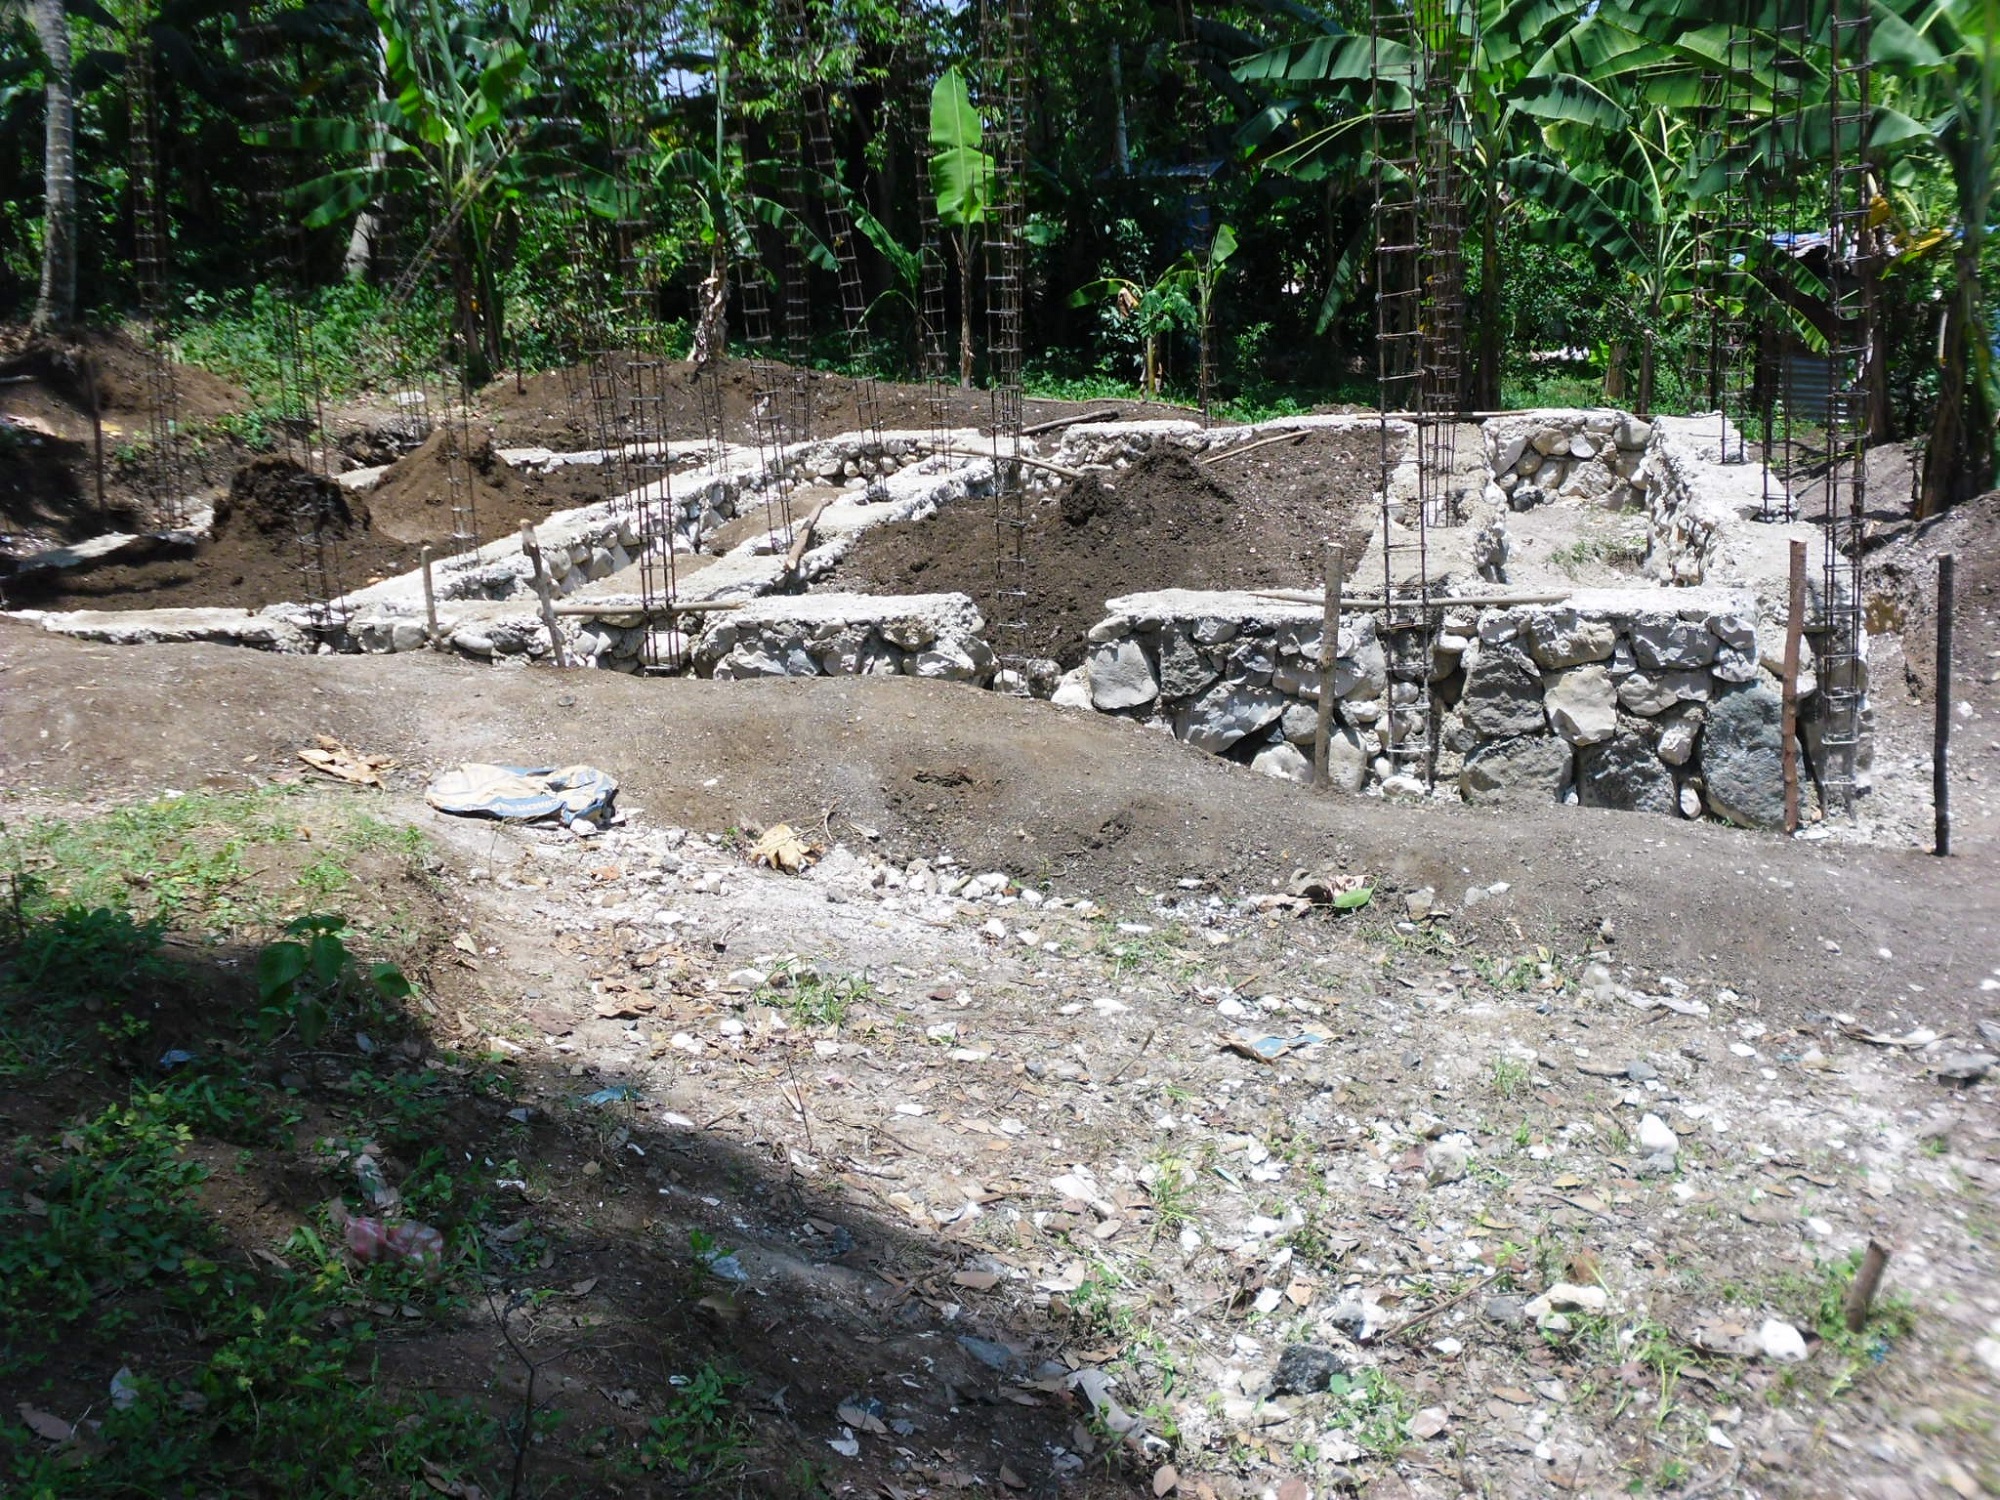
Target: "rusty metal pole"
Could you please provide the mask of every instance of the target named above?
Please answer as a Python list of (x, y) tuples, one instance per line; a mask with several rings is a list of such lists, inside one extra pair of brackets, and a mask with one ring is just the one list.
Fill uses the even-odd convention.
[(1952, 699), (1952, 646), (1955, 600), (1955, 555), (1947, 552), (1938, 558), (1934, 737), (1933, 752), (1934, 854), (1940, 857), (1950, 856), (1950, 833), (1948, 760)]
[(1800, 822), (1800, 797), (1797, 734), (1798, 724), (1798, 689), (1803, 621), (1806, 559), (1806, 543), (1794, 540), (1790, 545), (1789, 601), (1783, 663), (1781, 748), (1785, 807), (1785, 832), (1796, 833)]
[(1317, 719), (1315, 732), (1312, 785), (1323, 791), (1330, 783), (1329, 759), (1334, 696), (1333, 685), (1338, 652), (1338, 632), (1344, 574), (1344, 546), (1336, 543), (1329, 546), (1326, 559), (1321, 646), (1319, 656)]

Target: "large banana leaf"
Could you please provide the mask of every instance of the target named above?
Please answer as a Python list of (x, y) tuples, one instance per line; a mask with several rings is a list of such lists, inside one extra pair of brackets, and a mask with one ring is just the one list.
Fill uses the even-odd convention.
[(930, 178), (940, 224), (954, 230), (984, 223), (992, 205), (995, 169), (992, 157), (983, 151), (981, 119), (972, 105), (964, 78), (956, 67), (941, 75), (932, 91), (930, 133)]
[(1324, 35), (1270, 49), (1232, 63), (1231, 71), (1239, 81), (1328, 82), (1365, 80), (1411, 68), (1412, 52), (1405, 44), (1386, 38), (1344, 34)]

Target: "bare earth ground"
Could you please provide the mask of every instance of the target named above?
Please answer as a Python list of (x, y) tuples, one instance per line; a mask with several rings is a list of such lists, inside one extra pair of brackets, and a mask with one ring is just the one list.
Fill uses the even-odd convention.
[[(1326, 542), (1352, 539), (1351, 555), (1361, 555), (1380, 471), (1379, 439), (1374, 432), (1329, 431), (1206, 466), (1178, 447), (1161, 447), (1120, 471), (1088, 475), (1031, 501), (1023, 546), (1031, 561), (1025, 625), (1009, 649), (1055, 659), (1066, 669), (1082, 663), (1087, 630), (1103, 619), (1108, 598), (1150, 588), (1216, 589), (1309, 586), (1320, 576)], [(996, 577), (996, 526), (991, 500), (947, 505), (924, 520), (876, 527), (861, 538), (821, 587), (875, 593), (958, 591), (971, 595), (989, 622), (1005, 621), (1017, 606), (998, 597)]]
[[(562, 1399), (539, 1473), (600, 1475), (594, 1455), (626, 1450), (693, 1359), (727, 1349), (749, 1374), (758, 1459), (737, 1492), (776, 1494), (800, 1457), (833, 1494), (1312, 1494), (1976, 1495), (2000, 1484), (1995, 1085), (1952, 1086), (1934, 1075), (1945, 1054), (1978, 1048), (1999, 960), (1986, 698), (1968, 699), (1968, 818), (1957, 858), (1555, 808), (1533, 818), (1310, 796), (1117, 721), (907, 679), (716, 683), (509, 672), (410, 658), (283, 659), (219, 648), (102, 649), (0, 630), (0, 744), (16, 819), (282, 778), (315, 732), (400, 760), (387, 793), (322, 792), (422, 826), (434, 839), (441, 918), (467, 938), (434, 954), (432, 1045), (498, 1059), (528, 1123), (479, 1126), (529, 1170), (479, 1235), (528, 1219), (555, 1299), (520, 1333)], [(417, 797), (428, 771), (462, 758), (595, 762), (619, 776), (629, 824), (598, 841), (435, 818)], [(387, 1344), (379, 1378), (512, 1402), (520, 1371), (479, 1308), (417, 1319)], [(1893, 1250), (1880, 1320), (1856, 1340), (1818, 1316), (1868, 1237)], [(1297, 915), (1266, 900), (1301, 865), (1368, 878), (1375, 900), (1353, 916)], [(803, 877), (750, 869), (740, 834), (783, 819), (835, 849)], [(266, 1249), (328, 1184), (314, 1181), (230, 1222)], [(1012, 878), (984, 897), (929, 895), (922, 865), (943, 861)], [(688, 1276), (689, 1230), (735, 1251), (747, 1282)], [(1271, 1065), (1217, 1044), (1228, 1032), (1321, 1037)], [(1531, 1298), (1562, 1282), (1590, 1288), (1564, 1326), (1536, 1328)], [(812, 974), (863, 978), (841, 1009), (797, 1009)], [(1803, 1362), (1756, 1351), (1770, 1319), (1804, 1333)], [(1326, 1351), (1317, 1380), (1272, 1377), (1297, 1344)], [(1644, 1159), (1647, 1113), (1676, 1134), (1673, 1162)], [(1404, 897), (1423, 886), (1443, 914), (1412, 921)], [(585, 1107), (579, 1094), (629, 1084), (630, 1101)], [(881, 1433), (836, 1409), (874, 1398)], [(647, 1492), (586, 1477), (579, 1493)]]

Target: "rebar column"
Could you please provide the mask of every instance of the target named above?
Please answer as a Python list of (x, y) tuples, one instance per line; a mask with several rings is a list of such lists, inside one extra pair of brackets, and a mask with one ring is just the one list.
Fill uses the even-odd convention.
[(1026, 84), (1033, 48), (1028, 0), (984, 0), (981, 13), (985, 77), (996, 176), (988, 218), (986, 293), (993, 486), (995, 633), (1001, 659), (1023, 671), (1028, 656), (1029, 526), (1030, 499), (1019, 462), (1022, 439), (1022, 338), (1024, 265)]
[(1875, 192), (1864, 148), (1872, 104), (1871, 21), (1866, 0), (1832, 0), (1828, 32), (1827, 387), (1825, 410), (1826, 480), (1822, 564), (1822, 596), (1825, 619), (1819, 658), (1819, 781), (1827, 811), (1853, 812), (1865, 693), (1862, 555), (1866, 514), (1869, 359), (1872, 349), (1871, 209)]
[(148, 442), (143, 465), (143, 483), (148, 497), (152, 525), (170, 528), (184, 525), (188, 517), (185, 467), (180, 446), (178, 395), (169, 343), (168, 237), (157, 138), (157, 120), (153, 81), (153, 45), (144, 23), (135, 24), (128, 38), (126, 75), (129, 111), (129, 159), (134, 239), (134, 267), (145, 346)]

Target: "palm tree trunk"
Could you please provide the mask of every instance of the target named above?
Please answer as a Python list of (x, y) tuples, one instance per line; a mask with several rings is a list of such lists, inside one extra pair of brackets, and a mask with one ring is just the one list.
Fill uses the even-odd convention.
[(74, 321), (77, 271), (77, 200), (74, 140), (75, 107), (72, 89), (72, 57), (63, 0), (29, 0), (28, 14), (47, 62), (45, 137), (43, 249), (40, 284), (31, 322), (38, 332), (64, 326)]

